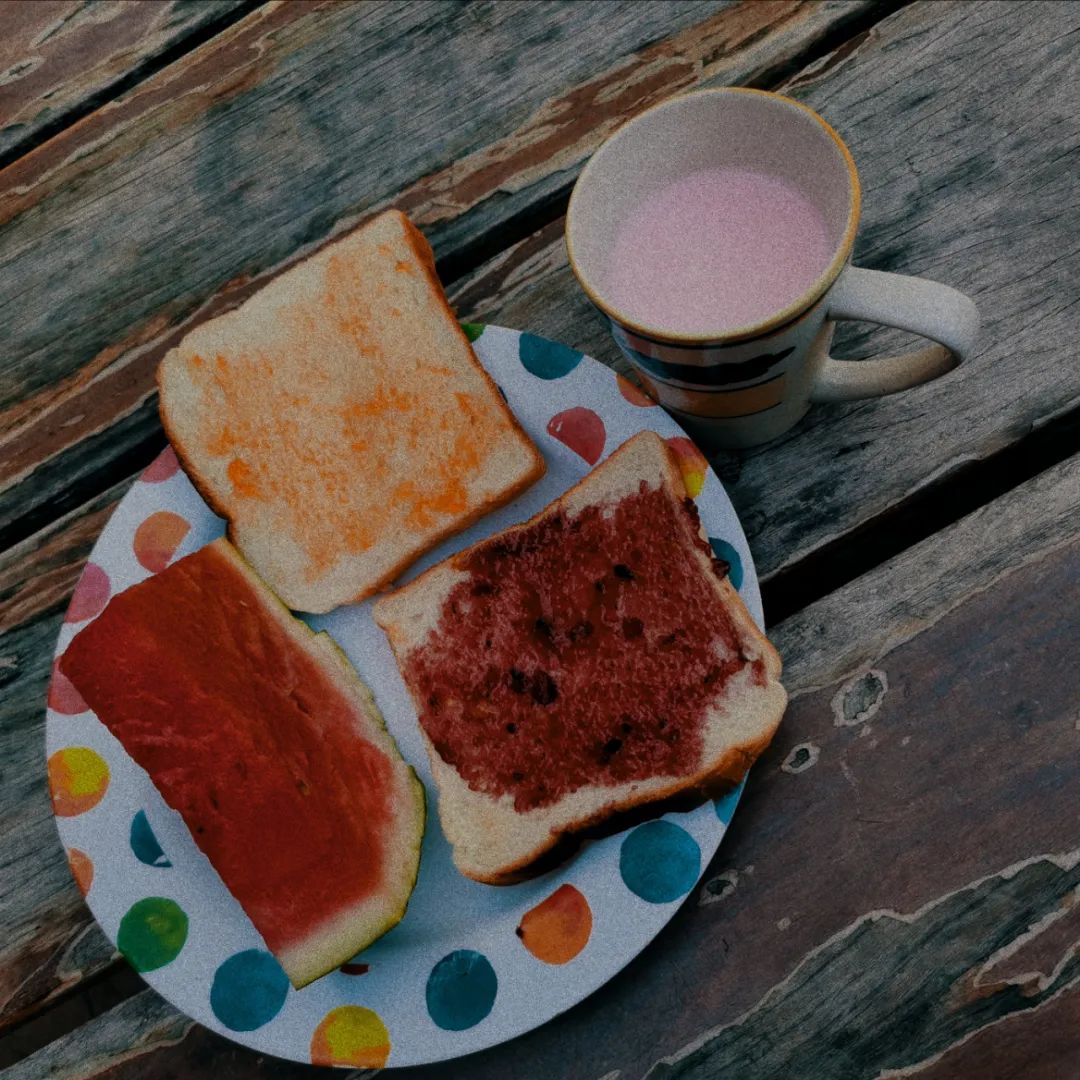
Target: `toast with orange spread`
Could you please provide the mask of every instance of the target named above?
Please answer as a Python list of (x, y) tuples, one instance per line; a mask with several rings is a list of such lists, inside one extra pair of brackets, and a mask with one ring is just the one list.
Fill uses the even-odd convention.
[(212, 508), (227, 519), (229, 536), (271, 588), (292, 608), (319, 613), (375, 593), (435, 544), (508, 501), (543, 474), (544, 462), (475, 356), (444, 298), (428, 242), (401, 212), (388, 211), (274, 279), (239, 308), (197, 327), (166, 355), (158, 370), (162, 424), (188, 475)]

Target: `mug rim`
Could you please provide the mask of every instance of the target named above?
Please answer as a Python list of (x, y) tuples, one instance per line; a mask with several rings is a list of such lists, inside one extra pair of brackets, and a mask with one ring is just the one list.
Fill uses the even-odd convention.
[[(564, 232), (569, 264), (580, 285), (594, 305), (610, 318), (634, 333), (657, 342), (696, 346), (732, 344), (754, 339), (796, 320), (821, 299), (833, 284), (850, 257), (859, 222), (861, 207), (861, 186), (856, 166), (850, 151), (835, 129), (816, 111), (795, 99), (775, 92), (746, 87), (708, 87), (674, 95), (643, 110), (627, 120), (592, 154), (575, 182), (568, 205)], [(575, 199), (602, 151), (626, 133), (630, 126), (647, 114), (691, 97), (730, 94), (750, 94), (775, 100), (785, 107), (794, 107), (814, 119), (838, 148), (849, 175), (851, 194), (844, 232), (829, 264), (807, 289), (788, 305), (759, 322), (710, 333), (684, 333), (663, 328), (634, 319), (600, 296), (581, 270), (574, 255), (572, 229)]]

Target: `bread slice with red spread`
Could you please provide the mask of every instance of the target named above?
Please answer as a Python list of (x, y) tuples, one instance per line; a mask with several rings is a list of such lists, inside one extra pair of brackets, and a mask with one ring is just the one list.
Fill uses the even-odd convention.
[(432, 546), (514, 497), (544, 473), (544, 462), (476, 358), (442, 293), (429, 244), (403, 213), (389, 210), (275, 278), (238, 308), (195, 328), (163, 359), (158, 372), (161, 419), (181, 464), (208, 503), (229, 522), (229, 536), (272, 589), (293, 609), (320, 613), (375, 593)]
[(248, 915), (297, 989), (342, 964), (401, 919), (417, 878), (425, 809), (423, 787), (398, 751), (368, 690), (332, 640), (294, 618), (222, 538), (112, 598), (101, 614), (75, 637), (60, 659), (60, 669), (184, 821), (195, 842)]
[(632, 438), (583, 480), (533, 518), (453, 556), (375, 604), (374, 617), (387, 634), (418, 714), (439, 793), (439, 816), (460, 872), (478, 881), (503, 885), (529, 875), (560, 842), (639, 808), (706, 797), (737, 782), (770, 741), (786, 707), (779, 656), (757, 627), (712, 553), (671, 451), (655, 433), (642, 433)]

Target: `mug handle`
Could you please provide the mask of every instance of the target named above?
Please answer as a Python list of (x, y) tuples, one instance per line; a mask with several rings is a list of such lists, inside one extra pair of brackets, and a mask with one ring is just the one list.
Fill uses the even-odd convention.
[(972, 300), (951, 287), (925, 279), (849, 266), (845, 269), (829, 295), (827, 318), (865, 320), (917, 333), (937, 343), (904, 354), (868, 361), (840, 361), (827, 356), (811, 392), (811, 402), (820, 403), (883, 396), (924, 383), (952, 370), (972, 353), (979, 330), (979, 315)]

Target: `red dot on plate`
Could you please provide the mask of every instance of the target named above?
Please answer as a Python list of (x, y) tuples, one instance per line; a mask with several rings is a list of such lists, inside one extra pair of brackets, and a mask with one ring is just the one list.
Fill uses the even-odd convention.
[(590, 464), (595, 464), (603, 452), (606, 439), (606, 431), (602, 420), (594, 411), (583, 407), (574, 407), (552, 417), (547, 426), (548, 433), (578, 454)]
[(111, 585), (108, 576), (100, 566), (89, 562), (84, 570), (74, 592), (64, 619), (68, 623), (81, 622), (94, 617), (103, 609), (109, 598)]
[(618, 389), (625, 400), (638, 407), (653, 407), (657, 404), (642, 388), (622, 374), (617, 374), (616, 378)]
[(139, 479), (145, 483), (159, 483), (168, 479), (176, 473), (179, 467), (179, 462), (174, 450), (171, 446), (167, 446), (165, 450), (148, 466)]
[(160, 572), (168, 565), (179, 546), (190, 530), (190, 523), (179, 515), (169, 511), (160, 511), (153, 514), (140, 524), (134, 535), (133, 546), (136, 558), (143, 567), (155, 573)]
[(74, 715), (85, 711), (89, 708), (80, 694), (67, 677), (60, 671), (57, 660), (54, 664), (48, 694), (48, 707), (58, 713), (65, 715)]

